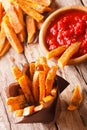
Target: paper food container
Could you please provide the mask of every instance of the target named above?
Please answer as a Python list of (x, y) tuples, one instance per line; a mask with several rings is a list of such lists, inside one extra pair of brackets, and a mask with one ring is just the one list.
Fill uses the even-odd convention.
[[(59, 116), (61, 112), (61, 104), (59, 96), (62, 91), (69, 85), (69, 83), (61, 77), (56, 75), (54, 84), (58, 87), (57, 92), (57, 94), (55, 95), (53, 100), (45, 104), (45, 105), (43, 109), (28, 116), (17, 117), (17, 120), (14, 120), (14, 123), (40, 123), (38, 122), (44, 123), (55, 122), (58, 117), (59, 119)], [(17, 87), (15, 87), (16, 85), (13, 87), (12, 87), (9, 85), (6, 89), (6, 93), (7, 97), (9, 97), (16, 96), (17, 94)]]

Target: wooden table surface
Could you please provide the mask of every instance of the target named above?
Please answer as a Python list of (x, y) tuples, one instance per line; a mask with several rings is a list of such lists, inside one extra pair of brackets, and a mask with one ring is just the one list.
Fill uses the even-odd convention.
[[(58, 130), (58, 124), (60, 129), (61, 130), (87, 130), (87, 62), (78, 65), (72, 66), (65, 66), (64, 69), (60, 69), (58, 70), (58, 74), (67, 80), (70, 84), (61, 94), (60, 96), (61, 100), (62, 111), (60, 116), (58, 120), (57, 120), (55, 124), (44, 124), (40, 123), (24, 124), (15, 124), (13, 123), (14, 119), (13, 114), (8, 112), (8, 108), (6, 105), (6, 95), (4, 90), (6, 86), (13, 82), (14, 80), (14, 78), (11, 72), (11, 67), (13, 64), (12, 60), (14, 57), (14, 64), (18, 65), (21, 69), (23, 63), (34, 61), (38, 56), (42, 55), (40, 51), (39, 45), (38, 43), (36, 44), (29, 44), (25, 46), (24, 54), (19, 54), (15, 53), (14, 49), (12, 47), (9, 51), (4, 57), (0, 59), (0, 130)], [(83, 101), (81, 105), (78, 110), (73, 111), (69, 111), (66, 109), (66, 105), (70, 100), (70, 98), (72, 94), (72, 92), (76, 84), (78, 84), (82, 91), (84, 96)], [(57, 8), (57, 9), (65, 6), (76, 5), (82, 5), (87, 6), (87, 0), (56, 0), (56, 4), (55, 3), (55, 0), (54, 2), (54, 6), (55, 4)], [(53, 62), (50, 63), (54, 64)]]

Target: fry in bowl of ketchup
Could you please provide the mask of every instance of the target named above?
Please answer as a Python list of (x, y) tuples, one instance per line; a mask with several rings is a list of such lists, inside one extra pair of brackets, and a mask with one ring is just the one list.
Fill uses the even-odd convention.
[(57, 48), (64, 45), (68, 48), (71, 44), (78, 42), (81, 42), (78, 52), (76, 52), (70, 60), (69, 63), (72, 64), (82, 62), (86, 60), (87, 60), (87, 8), (83, 6), (68, 6), (70, 7), (66, 7), (59, 9), (50, 15), (45, 21), (42, 27), (40, 32), (39, 39), (40, 47), (44, 54), (46, 55), (48, 52)]

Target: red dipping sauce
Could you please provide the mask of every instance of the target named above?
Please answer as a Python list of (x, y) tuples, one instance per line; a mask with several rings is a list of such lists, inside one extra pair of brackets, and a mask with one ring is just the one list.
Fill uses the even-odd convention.
[(87, 13), (83, 11), (77, 10), (69, 10), (71, 11), (66, 11), (62, 13), (52, 22), (48, 28), (45, 39), (46, 41), (47, 49), (48, 47), (49, 51), (54, 49), (60, 46), (65, 45), (68, 47), (71, 44), (77, 41), (81, 41), (81, 43), (78, 53), (73, 57), (76, 57), (81, 56), (87, 53)]

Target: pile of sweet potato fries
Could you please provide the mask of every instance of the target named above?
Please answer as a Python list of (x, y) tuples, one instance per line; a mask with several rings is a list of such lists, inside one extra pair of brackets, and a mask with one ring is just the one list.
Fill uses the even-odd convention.
[(48, 6), (50, 6), (52, 2), (52, 0), (19, 0), (1, 0), (0, 3), (0, 57), (3, 56), (9, 49), (11, 45), (15, 50), (18, 53), (22, 53), (24, 49), (23, 48), (23, 43), (27, 38), (27, 43), (31, 43), (33, 40), (35, 36), (37, 27), (39, 24), (43, 22), (44, 18), (44, 12), (48, 12), (52, 9)]
[[(25, 64), (22, 71), (17, 67), (19, 66), (13, 66), (12, 68), (12, 72), (14, 76), (14, 77), (17, 82), (15, 85), (17, 88), (16, 93), (17, 91), (17, 95), (15, 95), (12, 97), (8, 97), (6, 102), (9, 107), (9, 111), (13, 112), (14, 110), (14, 116), (27, 116), (35, 112), (42, 110), (45, 106), (45, 104), (53, 100), (57, 93), (57, 86), (54, 86), (54, 82), (56, 74), (57, 68), (57, 66), (48, 67), (47, 61), (45, 57), (40, 57), (34, 62), (29, 64)], [(10, 84), (10, 86), (14, 85), (15, 84)]]

